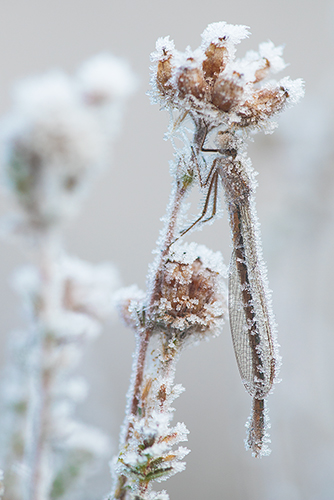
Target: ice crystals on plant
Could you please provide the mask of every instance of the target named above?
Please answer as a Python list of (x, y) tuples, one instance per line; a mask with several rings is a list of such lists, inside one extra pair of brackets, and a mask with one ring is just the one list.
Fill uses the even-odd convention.
[(270, 41), (260, 44), (258, 52), (249, 51), (243, 59), (235, 59), (235, 45), (249, 34), (247, 26), (233, 26), (222, 22), (209, 25), (202, 35), (202, 45), (193, 52), (188, 48), (184, 54), (177, 51), (169, 39), (158, 39), (156, 50), (152, 55), (152, 99), (170, 108), (189, 112), (195, 121), (201, 118), (211, 126), (231, 126), (235, 128), (264, 128), (271, 131), (267, 123), (277, 113), (303, 95), (303, 81), (299, 80), (291, 81), (288, 77), (278, 82), (259, 83), (270, 75), (284, 69), (285, 64), (282, 58), (282, 47), (275, 47)]

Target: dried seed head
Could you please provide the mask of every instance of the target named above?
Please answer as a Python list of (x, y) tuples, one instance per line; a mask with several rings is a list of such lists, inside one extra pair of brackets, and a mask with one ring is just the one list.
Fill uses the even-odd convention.
[(220, 73), (225, 69), (226, 64), (228, 60), (228, 52), (225, 46), (218, 46), (214, 43), (211, 43), (205, 52), (205, 58), (202, 65), (203, 70), (205, 78), (211, 78), (214, 82)]
[(181, 67), (178, 73), (177, 78), (177, 87), (179, 91), (179, 97), (184, 98), (191, 95), (199, 99), (203, 99), (205, 95), (206, 88), (206, 84), (203, 73), (201, 69), (197, 67)]
[[(271, 83), (271, 88), (260, 83), (271, 74), (277, 73), (287, 66), (282, 57), (283, 47), (275, 47), (271, 41), (261, 43), (257, 52), (250, 49), (242, 59), (235, 59), (236, 45), (250, 34), (246, 26), (235, 26), (220, 22), (211, 24), (204, 30), (200, 47), (194, 51), (188, 47), (184, 53), (178, 52), (168, 37), (157, 40), (156, 51), (151, 56), (153, 63), (151, 98), (153, 102), (162, 102), (164, 106), (177, 109), (181, 116), (190, 116), (198, 124), (198, 119), (203, 120), (209, 128), (222, 126), (225, 130), (231, 126), (235, 129), (249, 126), (252, 130), (265, 128), (267, 122), (267, 132), (273, 129), (271, 117), (283, 108), (286, 100), (288, 104), (295, 104), (303, 95), (303, 84), (301, 80), (292, 81), (286, 78), (277, 83)], [(279, 90), (283, 87), (288, 90), (289, 97)], [(267, 109), (262, 109), (265, 102)]]
[(160, 329), (180, 339), (187, 337), (193, 333), (205, 334), (210, 333), (216, 334), (218, 329), (222, 324), (226, 306), (225, 291), (222, 279), (222, 274), (217, 267), (213, 266), (206, 262), (208, 253), (212, 255), (213, 253), (196, 246), (197, 254), (188, 252), (184, 245), (183, 258), (179, 258), (179, 255), (171, 255), (163, 267), (161, 273), (160, 286), (156, 298), (156, 305), (154, 313), (154, 320)]
[(213, 88), (212, 95), (212, 104), (220, 110), (224, 112), (228, 112), (239, 104), (243, 93), (243, 88), (238, 82), (239, 78), (238, 75), (233, 75), (233, 79), (228, 79), (221, 76), (217, 80)]

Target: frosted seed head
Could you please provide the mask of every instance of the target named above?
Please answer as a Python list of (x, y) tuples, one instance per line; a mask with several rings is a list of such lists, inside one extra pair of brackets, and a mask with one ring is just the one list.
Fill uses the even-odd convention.
[(216, 80), (219, 74), (224, 71), (226, 65), (228, 60), (228, 51), (226, 47), (217, 45), (211, 42), (205, 52), (205, 57), (202, 64), (202, 68), (206, 79), (212, 79), (212, 83)]
[[(175, 254), (171, 251), (161, 271), (160, 286), (156, 296), (155, 308), (153, 314), (154, 321), (158, 328), (166, 332), (167, 336), (171, 335), (181, 340), (195, 333), (204, 336), (208, 334), (216, 335), (223, 323), (226, 307), (226, 300), (222, 274), (206, 262), (207, 255), (210, 251), (197, 245), (195, 252), (195, 245), (191, 246), (184, 245), (178, 247)], [(180, 259), (181, 247), (183, 254)]]
[(238, 105), (242, 97), (243, 93), (243, 87), (239, 84), (240, 76), (236, 73), (231, 79), (227, 79), (222, 74), (217, 80), (213, 88), (212, 95), (212, 104), (217, 107), (221, 111), (226, 112), (226, 113), (230, 111)]
[(1, 137), (2, 147), (1, 164), (7, 188), (15, 197), (31, 224), (38, 227), (44, 227), (58, 223), (75, 211), (91, 177), (101, 166), (104, 160), (105, 144), (96, 120), (80, 103), (69, 80), (59, 72), (51, 72), (44, 76), (28, 79), (20, 84), (15, 91), (14, 109), (1, 124)]
[(171, 81), (175, 64), (174, 60), (175, 56), (175, 49), (174, 42), (170, 40), (169, 36), (164, 38), (159, 38), (156, 43), (156, 51), (152, 53), (150, 57), (153, 64), (151, 68), (152, 74), (151, 83), (153, 90), (152, 96), (157, 93), (161, 96), (164, 97), (172, 96), (176, 91), (175, 87)]
[[(286, 65), (282, 57), (283, 46), (275, 47), (271, 41), (260, 44), (258, 51), (248, 51), (245, 58), (234, 60), (236, 45), (249, 34), (248, 28), (244, 26), (235, 26), (220, 22), (211, 24), (203, 31), (201, 47), (193, 51), (188, 47), (184, 53), (177, 52), (169, 39), (158, 39), (157, 50), (152, 56), (154, 63), (152, 83), (153, 89), (152, 96), (168, 107), (177, 109), (181, 115), (187, 114), (193, 119), (196, 128), (199, 119), (206, 124), (208, 129), (219, 126), (228, 127), (232, 126), (235, 130), (242, 129), (244, 138), (248, 128), (252, 132), (262, 129), (270, 133), (275, 125), (271, 118), (288, 104), (296, 102), (303, 93), (300, 81), (285, 80), (284, 84), (274, 82), (261, 87), (261, 82), (271, 74), (281, 71)], [(290, 99), (290, 88), (294, 96)]]
[(236, 115), (240, 118), (239, 127), (258, 126), (262, 126), (267, 124), (269, 120), (284, 108), (289, 97), (289, 94), (286, 88), (281, 85), (279, 86), (270, 86), (260, 89), (254, 90), (250, 98), (245, 101), (236, 112)]
[(176, 75), (177, 89), (178, 89), (179, 97), (183, 99), (192, 96), (198, 99), (204, 99), (206, 88), (206, 84), (202, 70), (200, 68), (193, 65), (194, 59), (188, 59), (189, 65), (181, 67), (178, 71)]
[(288, 108), (301, 100), (300, 99), (304, 96), (305, 92), (305, 85), (302, 79), (291, 80), (290, 77), (285, 77), (278, 82), (281, 89), (283, 89), (286, 96), (286, 101)]

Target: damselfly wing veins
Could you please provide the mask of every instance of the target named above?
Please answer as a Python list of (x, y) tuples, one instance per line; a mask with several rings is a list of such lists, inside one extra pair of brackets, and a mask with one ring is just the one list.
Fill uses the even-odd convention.
[[(197, 168), (201, 186), (206, 189), (206, 197), (201, 215), (191, 226), (181, 233), (183, 235), (198, 223), (207, 221), (214, 217), (217, 209), (218, 183), (220, 177), (224, 189), (225, 201), (229, 217), (233, 247), (229, 271), (229, 308), (230, 326), (236, 358), (242, 380), (247, 391), (253, 398), (253, 418), (249, 434), (250, 446), (256, 452), (256, 442), (261, 449), (264, 434), (264, 400), (272, 387), (277, 369), (277, 362), (274, 341), (274, 322), (266, 280), (266, 271), (264, 266), (258, 233), (254, 196), (254, 182), (242, 156), (238, 155), (238, 138), (230, 131), (218, 132), (219, 149), (210, 149), (204, 148), (207, 132), (203, 127), (197, 134), (198, 143), (193, 149), (193, 158)], [(207, 153), (216, 153), (207, 178), (203, 181), (199, 156)], [(211, 206), (211, 216), (207, 215)]]

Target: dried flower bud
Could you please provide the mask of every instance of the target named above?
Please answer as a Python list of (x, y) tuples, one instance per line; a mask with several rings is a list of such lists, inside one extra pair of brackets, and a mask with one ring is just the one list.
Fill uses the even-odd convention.
[(205, 95), (206, 88), (206, 84), (203, 73), (201, 69), (197, 67), (181, 67), (177, 77), (177, 85), (179, 92), (179, 96), (182, 98), (192, 95), (198, 99), (203, 99)]
[(247, 100), (242, 106), (240, 110), (237, 114), (241, 117), (241, 121), (239, 125), (242, 127), (252, 125), (257, 125), (262, 121), (266, 121), (271, 117), (280, 111), (281, 111), (289, 97), (289, 92), (283, 87), (281, 86), (277, 88), (266, 88), (254, 91), (251, 99)]
[[(183, 258), (180, 258), (182, 254), (178, 253), (169, 257), (162, 270), (161, 275), (160, 287), (156, 297), (156, 303), (155, 320), (159, 328), (172, 333), (181, 339), (192, 333), (206, 333), (211, 330), (215, 335), (222, 322), (225, 311), (225, 303), (224, 286), (222, 282), (222, 274), (217, 266), (211, 266), (207, 259), (214, 254), (204, 247), (194, 245), (189, 251), (186, 246), (182, 246), (183, 250)], [(221, 259), (220, 254), (217, 259)]]
[(172, 54), (165, 51), (165, 53), (158, 62), (157, 73), (156, 78), (157, 86), (160, 92), (164, 95), (169, 92), (173, 91), (173, 87), (169, 80), (171, 79), (173, 66), (172, 65)]
[(243, 89), (237, 82), (237, 78), (235, 77), (232, 79), (227, 79), (221, 76), (217, 80), (214, 86), (212, 93), (212, 104), (217, 107), (220, 111), (228, 112), (239, 104), (241, 97), (243, 93)]
[(207, 49), (205, 53), (205, 58), (202, 65), (203, 70), (205, 78), (212, 78), (214, 82), (220, 73), (224, 70), (228, 59), (228, 52), (226, 47), (221, 46), (217, 46), (215, 43), (211, 43)]

